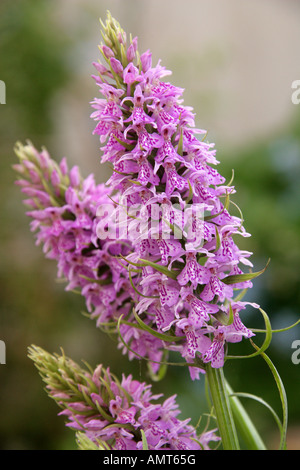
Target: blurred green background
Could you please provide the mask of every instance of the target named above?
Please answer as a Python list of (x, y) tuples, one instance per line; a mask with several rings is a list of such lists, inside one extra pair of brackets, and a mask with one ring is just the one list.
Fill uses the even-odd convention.
[[(255, 269), (260, 270), (271, 257), (269, 268), (255, 283), (247, 299), (258, 302), (268, 312), (274, 329), (290, 325), (300, 317), (300, 107), (291, 103), (291, 83), (300, 77), (300, 6), (298, 1), (290, 0), (240, 2), (236, 0), (165, 1), (123, 0), (59, 0), (0, 0), (0, 79), (6, 83), (6, 105), (0, 105), (0, 182), (1, 186), (0, 265), (0, 339), (6, 343), (6, 364), (0, 366), (0, 449), (75, 449), (73, 432), (65, 428), (56, 406), (46, 395), (36, 370), (27, 357), (27, 348), (32, 342), (54, 353), (60, 349), (77, 361), (86, 360), (92, 365), (102, 362), (118, 374), (131, 372), (142, 380), (147, 380), (145, 364), (136, 361), (129, 363), (108, 338), (80, 313), (85, 307), (82, 298), (65, 292), (62, 284), (56, 282), (56, 265), (44, 259), (40, 247), (35, 246), (19, 190), (14, 184), (15, 176), (10, 166), (17, 161), (12, 150), (16, 141), (30, 139), (37, 147), (46, 146), (54, 158), (67, 157), (70, 164), (79, 164), (85, 176), (93, 171), (98, 181), (106, 181), (109, 170), (99, 164), (98, 138), (92, 135), (93, 123), (89, 117), (91, 110), (89, 102), (96, 96), (97, 90), (90, 76), (94, 71), (91, 63), (99, 57), (97, 46), (101, 39), (98, 18), (105, 18), (107, 8), (128, 33), (139, 36), (139, 51), (152, 50), (154, 63), (161, 57), (162, 64), (173, 71), (172, 83), (185, 88), (185, 104), (193, 106), (196, 113), (196, 126), (209, 130), (208, 139), (217, 143), (220, 172), (229, 180), (234, 169), (237, 192), (233, 200), (242, 209), (246, 228), (253, 236), (241, 242), (246, 249), (252, 251)], [(290, 449), (300, 449), (300, 366), (291, 362), (293, 339), (300, 339), (299, 326), (292, 330), (274, 336), (268, 354), (276, 366), (285, 384), (289, 402), (289, 423), (288, 444)], [(225, 372), (234, 390), (259, 395), (281, 413), (279, 396), (271, 374), (261, 358), (238, 360), (226, 362)], [(170, 368), (165, 379), (152, 387), (169, 395), (177, 392), (183, 417), (192, 416), (195, 425), (201, 413), (206, 410), (203, 381), (191, 383), (186, 368)], [(279, 437), (273, 417), (262, 405), (246, 399), (245, 404), (268, 445), (276, 449)], [(249, 310), (247, 324), (252, 327), (263, 327), (261, 316)], [(250, 353), (243, 343), (230, 348), (233, 354)]]

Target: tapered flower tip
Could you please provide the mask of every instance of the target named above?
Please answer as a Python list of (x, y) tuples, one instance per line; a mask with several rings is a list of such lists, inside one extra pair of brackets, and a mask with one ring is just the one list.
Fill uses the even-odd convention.
[(65, 356), (63, 350), (61, 356), (51, 354), (46, 351), (40, 347), (32, 345), (28, 349), (28, 357), (32, 360), (42, 376), (50, 378), (53, 373), (53, 377), (57, 371), (61, 366), (62, 368), (65, 361)]
[(48, 363), (50, 358), (51, 358), (51, 355), (40, 347), (33, 345), (31, 345), (28, 349), (28, 356), (37, 366), (40, 365)]
[(121, 45), (125, 45), (126, 41), (126, 33), (121, 27), (118, 21), (114, 19), (109, 11), (107, 11), (107, 15), (105, 23), (100, 19), (100, 22), (103, 29), (102, 35), (106, 46), (112, 49), (112, 51), (117, 52), (119, 51)]

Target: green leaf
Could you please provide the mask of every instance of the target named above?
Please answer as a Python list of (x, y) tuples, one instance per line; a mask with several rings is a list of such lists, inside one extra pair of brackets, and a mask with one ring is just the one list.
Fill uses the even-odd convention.
[(125, 257), (122, 255), (118, 255), (120, 256), (115, 258), (121, 258), (133, 266), (141, 268), (146, 266), (150, 266), (156, 270), (175, 280), (177, 278), (178, 274), (177, 272), (168, 270), (169, 269), (165, 267), (154, 262), (149, 261), (149, 260), (142, 259), (141, 258), (139, 263), (135, 263), (129, 260)]
[[(134, 148), (136, 144), (134, 143), (135, 144), (130, 144), (126, 142), (122, 141), (122, 140), (115, 136), (114, 135), (115, 140), (123, 146), (128, 150), (130, 151)], [(120, 173), (120, 174), (124, 174), (125, 175), (124, 173)]]
[(141, 428), (142, 442), (143, 446), (143, 450), (149, 450), (148, 444), (147, 441), (144, 430), (142, 429)]
[(130, 179), (128, 179), (128, 183), (129, 182), (136, 185), (141, 186), (143, 185), (138, 181)]
[(181, 156), (183, 155), (183, 132), (181, 128), (179, 143), (178, 141), (177, 153)]
[(237, 204), (232, 201), (229, 202), (236, 207), (240, 215), (241, 223), (240, 222), (240, 227), (242, 227), (243, 222), (244, 224), (244, 219), (243, 214), (241, 210)]
[(150, 266), (154, 268), (156, 270), (175, 280), (177, 279), (178, 273), (174, 271), (172, 271), (165, 267), (157, 264), (148, 260), (142, 259), (139, 260), (143, 263), (143, 266)]
[(248, 290), (248, 288), (243, 289), (234, 299), (234, 303), (235, 302), (241, 301), (244, 297)]
[(216, 313), (213, 316), (222, 324), (227, 326), (232, 324), (234, 319), (233, 310), (231, 304), (229, 306), (229, 316), (222, 311), (220, 310)]
[(103, 418), (104, 419), (110, 422), (113, 422), (114, 421), (112, 417), (112, 416), (105, 412), (105, 411), (100, 405), (98, 401), (95, 402), (97, 409), (102, 416)]
[(270, 259), (269, 259), (266, 265), (262, 270), (257, 272), (251, 273), (240, 274), (227, 276), (226, 278), (222, 279), (222, 282), (228, 285), (242, 282), (254, 279), (255, 278), (264, 273), (267, 268), (270, 261)]
[[(291, 325), (287, 327), (285, 327), (280, 329), (272, 330), (272, 334), (275, 333), (287, 331), (293, 328), (300, 323), (300, 318), (298, 321)], [(250, 329), (254, 332), (263, 333), (265, 333), (265, 330), (261, 329)]]
[(153, 329), (148, 325), (142, 321), (138, 314), (136, 313), (134, 309), (133, 308), (133, 313), (138, 323), (143, 329), (151, 334), (156, 337), (162, 340), (162, 341), (171, 342), (178, 341), (182, 341), (183, 337), (175, 336), (168, 335), (160, 333), (157, 331)]
[(214, 251), (218, 251), (221, 245), (221, 242), (219, 232), (217, 228), (217, 226), (215, 226), (216, 236), (216, 246)]
[(248, 414), (239, 399), (237, 398), (238, 394), (234, 393), (226, 380), (226, 386), (229, 396), (232, 411), (237, 428), (247, 447), (247, 450), (265, 450), (265, 446), (257, 430)]
[(188, 205), (193, 198), (193, 189), (191, 185), (190, 180), (188, 180), (189, 189), (189, 193), (187, 198), (185, 202), (186, 205)]
[(230, 201), (230, 195), (227, 191), (226, 193), (225, 200), (222, 210), (216, 214), (210, 215), (204, 217), (204, 221), (209, 221), (221, 215), (224, 211), (228, 209)]
[(228, 186), (228, 187), (232, 185), (234, 178), (234, 169), (232, 169), (232, 175), (230, 180), (227, 184), (226, 186)]
[(263, 352), (261, 355), (263, 359), (264, 359), (273, 375), (278, 389), (281, 402), (283, 415), (282, 422), (282, 426), (281, 437), (280, 441), (279, 450), (286, 450), (286, 437), (287, 433), (288, 413), (288, 405), (286, 393), (282, 380), (276, 368), (269, 357)]
[(230, 192), (229, 194), (226, 190), (226, 193), (224, 205), (224, 210), (228, 210), (230, 202)]
[(121, 334), (119, 327), (122, 320), (122, 315), (121, 315), (118, 321), (117, 327), (119, 334), (119, 336), (121, 340), (125, 347), (137, 357), (144, 360), (148, 361), (149, 363), (153, 363), (163, 365), (161, 364), (172, 366), (180, 366), (187, 367), (185, 366), (192, 367), (196, 367), (198, 366), (193, 363), (189, 363), (185, 362), (179, 363), (174, 363), (168, 362), (156, 361), (140, 355), (135, 351), (131, 349), (129, 345), (126, 343)]
[(264, 406), (270, 411), (274, 418), (278, 426), (280, 433), (284, 432), (283, 431), (282, 424), (277, 414), (271, 406), (264, 400), (262, 398), (255, 395), (249, 393), (237, 392), (238, 393), (233, 393), (229, 396), (234, 397), (239, 397), (248, 398), (254, 400), (258, 402)]

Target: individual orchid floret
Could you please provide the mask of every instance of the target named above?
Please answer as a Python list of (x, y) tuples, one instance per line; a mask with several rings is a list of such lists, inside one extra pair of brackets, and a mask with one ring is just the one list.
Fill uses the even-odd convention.
[(50, 354), (41, 348), (32, 345), (29, 349), (29, 356), (33, 361), (46, 385), (46, 392), (63, 410), (58, 414), (66, 418), (66, 426), (80, 434), (80, 448), (100, 450), (145, 450), (145, 438), (148, 450), (162, 450), (166, 449), (175, 450), (210, 450), (209, 443), (219, 440), (215, 429), (198, 435), (196, 429), (190, 423), (189, 419), (183, 421), (178, 418), (180, 412), (175, 395), (165, 399), (162, 395), (154, 395), (151, 390), (151, 386), (133, 379), (131, 375), (122, 377), (121, 382), (107, 369), (100, 365), (94, 369), (81, 367), (65, 355)]

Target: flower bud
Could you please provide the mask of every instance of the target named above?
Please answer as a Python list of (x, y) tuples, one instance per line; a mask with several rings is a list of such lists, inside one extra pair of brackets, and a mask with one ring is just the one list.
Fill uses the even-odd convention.
[(123, 67), (120, 61), (113, 57), (111, 58), (110, 59), (110, 64), (113, 71), (120, 76), (122, 76), (123, 72)]
[(151, 67), (152, 63), (152, 55), (150, 51), (148, 50), (140, 56), (140, 60), (142, 65), (142, 68), (143, 72), (147, 72)]
[(131, 43), (127, 50), (126, 57), (127, 55), (127, 59), (130, 63), (131, 62), (134, 60), (136, 53), (133, 43), (132, 45)]
[(114, 57), (114, 53), (111, 48), (106, 45), (102, 45), (101, 48), (102, 51), (106, 58), (109, 59), (113, 57)]
[(102, 64), (98, 62), (93, 62), (93, 65), (97, 71), (101, 74), (104, 74), (108, 72), (108, 69)]
[(119, 31), (117, 34), (117, 36), (119, 43), (125, 45), (126, 43), (126, 33), (123, 31)]

